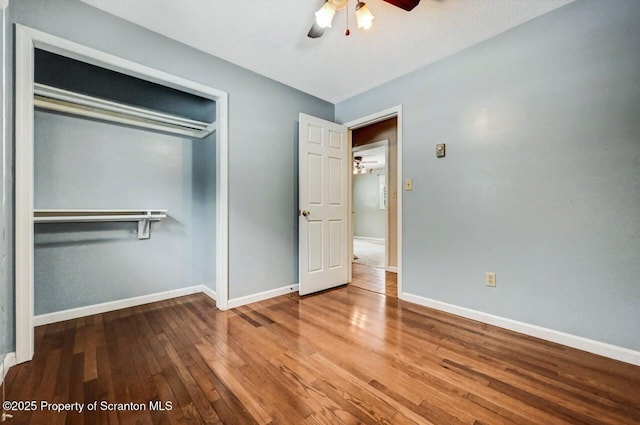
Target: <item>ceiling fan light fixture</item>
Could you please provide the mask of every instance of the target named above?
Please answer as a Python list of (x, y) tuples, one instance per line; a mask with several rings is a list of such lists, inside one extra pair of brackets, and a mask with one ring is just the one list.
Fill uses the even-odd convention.
[(366, 174), (367, 172), (367, 170), (365, 166), (361, 164), (354, 166), (353, 173), (355, 175)]
[(366, 4), (366, 3), (359, 1), (356, 6), (356, 16), (357, 24), (358, 28), (363, 29), (367, 29), (371, 28), (374, 17), (375, 18)]
[(315, 13), (316, 21), (317, 25), (322, 28), (330, 28), (333, 18), (335, 14), (336, 10), (329, 2), (330, 1), (325, 1), (322, 7)]
[(363, 163), (363, 157), (361, 156), (356, 156), (354, 157), (353, 168), (353, 174), (356, 175), (360, 174), (364, 174), (368, 171)]

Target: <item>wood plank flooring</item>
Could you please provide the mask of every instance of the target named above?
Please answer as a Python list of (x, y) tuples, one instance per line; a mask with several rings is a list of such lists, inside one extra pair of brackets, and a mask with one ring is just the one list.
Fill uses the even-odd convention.
[[(36, 329), (36, 353), (33, 361), (12, 368), (6, 378), (6, 399), (85, 404), (84, 412), (14, 411), (10, 424), (146, 424), (398, 424), (469, 425), (640, 424), (640, 368), (432, 310), (350, 285), (304, 298), (291, 294), (221, 313), (207, 296), (199, 294), (45, 326)], [(86, 408), (93, 401), (111, 403), (112, 410)], [(149, 401), (160, 401), (167, 410), (150, 409)], [(147, 407), (139, 411), (121, 410), (134, 404)]]
[(350, 285), (364, 289), (393, 297), (397, 297), (397, 274), (392, 272), (388, 272), (383, 269), (357, 263), (353, 263), (353, 281)]

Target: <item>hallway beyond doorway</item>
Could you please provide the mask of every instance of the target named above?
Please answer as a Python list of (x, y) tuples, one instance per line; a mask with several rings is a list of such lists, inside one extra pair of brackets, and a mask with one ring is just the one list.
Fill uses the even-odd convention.
[(356, 263), (383, 269), (385, 268), (385, 240), (381, 240), (365, 239), (354, 237), (353, 243), (354, 245), (354, 262)]
[(350, 285), (363, 289), (385, 295), (391, 297), (397, 297), (397, 273), (387, 272), (383, 269), (377, 268), (362, 264), (354, 263), (352, 266), (352, 274), (353, 278)]

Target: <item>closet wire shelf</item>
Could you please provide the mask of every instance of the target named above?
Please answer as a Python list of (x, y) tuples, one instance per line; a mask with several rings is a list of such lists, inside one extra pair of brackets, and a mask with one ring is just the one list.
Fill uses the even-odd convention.
[(138, 222), (138, 239), (150, 239), (151, 222), (157, 222), (167, 217), (168, 209), (35, 209), (33, 216), (34, 223), (54, 223), (93, 222)]

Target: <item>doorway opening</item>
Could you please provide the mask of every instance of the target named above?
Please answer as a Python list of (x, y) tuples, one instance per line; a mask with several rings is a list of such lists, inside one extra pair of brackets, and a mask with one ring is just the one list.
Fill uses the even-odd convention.
[(353, 158), (352, 196), (353, 244), (353, 262), (381, 269), (386, 269), (388, 265), (387, 246), (388, 239), (387, 234), (388, 221), (387, 208), (387, 195), (388, 175), (387, 171), (388, 139), (363, 145), (354, 146), (352, 150)]
[(349, 125), (353, 164), (351, 192), (352, 266), (352, 285), (364, 289), (396, 297), (400, 294), (398, 282), (400, 235), (400, 193), (398, 184), (400, 180), (399, 113), (399, 110), (386, 111), (363, 122)]

